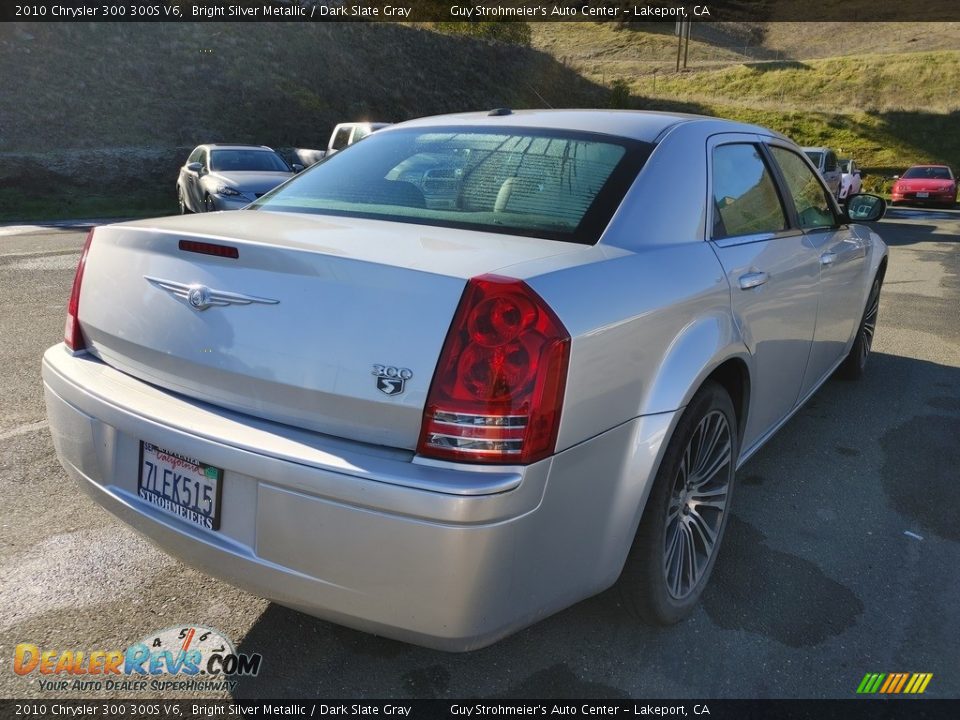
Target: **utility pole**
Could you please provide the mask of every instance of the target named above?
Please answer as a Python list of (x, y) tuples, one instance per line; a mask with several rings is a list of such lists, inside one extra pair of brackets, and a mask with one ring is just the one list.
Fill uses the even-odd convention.
[(684, 29), (684, 25), (683, 21), (678, 21), (676, 25), (676, 33), (678, 37), (678, 46), (676, 64), (676, 72), (679, 73), (680, 69), (680, 61), (683, 42)]

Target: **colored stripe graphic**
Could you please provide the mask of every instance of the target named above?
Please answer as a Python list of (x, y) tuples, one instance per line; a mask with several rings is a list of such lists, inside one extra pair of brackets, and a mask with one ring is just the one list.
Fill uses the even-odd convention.
[(859, 694), (872, 694), (876, 693), (887, 694), (923, 694), (933, 677), (933, 673), (866, 673), (855, 691)]

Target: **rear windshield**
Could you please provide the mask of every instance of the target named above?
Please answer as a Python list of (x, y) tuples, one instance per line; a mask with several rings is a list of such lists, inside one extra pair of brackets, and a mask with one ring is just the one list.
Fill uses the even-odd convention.
[(805, 151), (806, 156), (810, 159), (814, 166), (818, 168), (820, 167), (823, 156), (823, 152), (809, 151)]
[(913, 167), (905, 171), (902, 177), (905, 179), (937, 179), (948, 180), (952, 179), (949, 169), (945, 167)]
[(649, 144), (606, 135), (522, 128), (488, 130), (452, 127), (435, 127), (379, 132), (329, 158), (253, 204), (252, 209), (357, 217), (549, 238), (591, 244), (596, 242), (649, 153)]
[(274, 152), (265, 150), (225, 149), (211, 150), (210, 164), (213, 171), (274, 171), (289, 172), (290, 168), (282, 158)]

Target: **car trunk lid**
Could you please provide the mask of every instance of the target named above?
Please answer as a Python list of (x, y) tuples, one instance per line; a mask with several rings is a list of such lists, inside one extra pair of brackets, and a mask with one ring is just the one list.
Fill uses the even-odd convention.
[[(80, 304), (80, 323), (91, 351), (113, 367), (186, 396), (256, 416), (359, 441), (408, 449), (415, 448), (426, 396), (443, 342), (467, 279), (511, 265), (575, 251), (581, 246), (563, 242), (375, 221), (259, 211), (240, 211), (181, 218), (166, 218), (98, 228), (88, 257)], [(235, 248), (237, 257), (219, 257), (217, 248)]]

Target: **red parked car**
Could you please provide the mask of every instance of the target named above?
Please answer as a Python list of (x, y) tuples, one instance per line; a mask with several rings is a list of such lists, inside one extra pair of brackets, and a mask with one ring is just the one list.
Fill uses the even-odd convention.
[(956, 178), (948, 166), (940, 165), (914, 165), (895, 180), (892, 190), (892, 200), (893, 204), (908, 202), (913, 203), (934, 203), (941, 204), (951, 207), (956, 203), (958, 190)]

